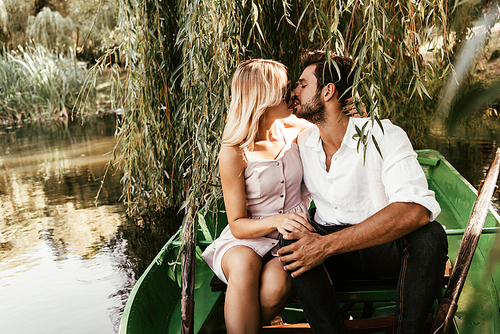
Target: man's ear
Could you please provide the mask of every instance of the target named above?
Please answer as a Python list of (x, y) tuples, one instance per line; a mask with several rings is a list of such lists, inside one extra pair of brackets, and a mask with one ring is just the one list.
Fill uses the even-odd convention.
[(332, 99), (336, 94), (336, 88), (334, 84), (332, 83), (328, 83), (327, 85), (323, 87), (322, 93), (325, 101), (326, 102)]

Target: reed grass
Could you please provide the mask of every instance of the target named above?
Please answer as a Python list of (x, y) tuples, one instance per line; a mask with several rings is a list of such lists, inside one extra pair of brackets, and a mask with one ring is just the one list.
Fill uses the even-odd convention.
[[(82, 88), (86, 75), (86, 71), (78, 67), (75, 59), (71, 55), (65, 56), (53, 52), (41, 46), (20, 48), (16, 51), (10, 52), (4, 49), (0, 56), (0, 121), (5, 122), (47, 119), (53, 119), (59, 117), (68, 117), (76, 102)], [(93, 103), (93, 93), (86, 102), (87, 106)], [(88, 88), (89, 92), (93, 92), (93, 88)]]

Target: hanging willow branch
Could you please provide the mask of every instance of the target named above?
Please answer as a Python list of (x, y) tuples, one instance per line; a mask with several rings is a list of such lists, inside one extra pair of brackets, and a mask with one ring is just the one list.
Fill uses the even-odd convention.
[[(118, 142), (111, 165), (123, 171), (123, 199), (132, 215), (161, 210), (166, 207), (182, 208), (188, 201), (196, 211), (222, 196), (218, 174), (218, 155), (226, 111), (229, 105), (231, 76), (238, 63), (249, 58), (268, 58), (280, 61), (287, 65), (292, 82), (298, 79), (300, 73), (299, 58), (306, 50), (323, 49), (352, 57), (356, 64), (354, 87), (357, 98), (365, 103), (373, 120), (388, 118), (405, 129), (417, 148), (428, 131), (426, 119), (434, 111), (443, 80), (450, 68), (452, 45), (440, 49), (439, 38), (451, 44), (452, 27), (447, 22), (446, 8), (440, 0), (421, 2), (365, 1), (355, 0), (338, 2), (305, 0), (230, 0), (183, 0), (171, 1), (149, 0), (120, 0), (120, 27), (130, 38), (120, 47), (126, 58), (128, 75), (116, 102), (124, 111), (117, 133)], [(470, 11), (470, 4), (453, 5), (454, 17), (460, 17), (459, 10)], [(367, 150), (376, 146), (366, 140)], [(361, 138), (371, 138), (368, 133)]]

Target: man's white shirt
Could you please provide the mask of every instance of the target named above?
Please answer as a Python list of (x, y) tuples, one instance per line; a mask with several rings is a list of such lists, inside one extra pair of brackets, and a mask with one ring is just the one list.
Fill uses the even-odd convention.
[[(345, 224), (355, 224), (360, 223), (391, 203), (398, 202), (410, 202), (417, 203), (427, 208), (430, 212), (430, 220), (433, 221), (441, 211), (433, 191), (429, 190), (426, 178), (406, 133), (388, 120), (382, 120), (383, 132), (379, 125), (367, 118), (350, 118), (347, 130), (340, 148), (333, 156), (330, 167), (329, 172), (326, 171), (326, 156), (322, 146), (322, 142), (318, 128), (314, 125), (301, 133), (298, 138), (298, 142), (304, 171), (304, 184), (311, 195), (317, 208), (315, 219), (318, 223), (326, 225)], [(357, 133), (355, 125), (360, 129), (368, 122), (364, 133), (369, 133), (367, 150), (365, 157), (363, 144), (358, 145), (358, 138), (352, 137)], [(375, 137), (381, 151), (382, 157), (375, 146), (372, 135)]]

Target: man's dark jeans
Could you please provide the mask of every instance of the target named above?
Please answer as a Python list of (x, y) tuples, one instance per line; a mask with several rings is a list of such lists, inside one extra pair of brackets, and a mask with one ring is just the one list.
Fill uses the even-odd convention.
[[(335, 282), (350, 279), (369, 279), (398, 278), (397, 293), (397, 305), (393, 333), (422, 333), (425, 321), (442, 284), (448, 249), (447, 239), (443, 228), (438, 222), (431, 222), (420, 229), (392, 242), (378, 246), (330, 257), (322, 265), (312, 269), (292, 280), (296, 296), (303, 308), (308, 321), (314, 334), (344, 333), (344, 325), (341, 318), (339, 306), (336, 300), (334, 288)], [(310, 220), (317, 232), (323, 235), (337, 232), (350, 226), (322, 226)], [(280, 238), (280, 246), (282, 247), (293, 242)]]

